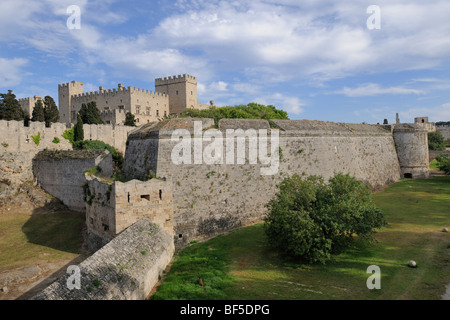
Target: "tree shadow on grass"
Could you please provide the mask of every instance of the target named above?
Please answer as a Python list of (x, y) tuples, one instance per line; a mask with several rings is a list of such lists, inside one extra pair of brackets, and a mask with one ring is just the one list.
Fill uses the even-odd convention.
[(84, 222), (84, 214), (69, 210), (55, 199), (43, 207), (34, 209), (30, 219), (21, 227), (29, 242), (35, 244), (61, 251), (80, 255), (83, 241), (82, 233)]

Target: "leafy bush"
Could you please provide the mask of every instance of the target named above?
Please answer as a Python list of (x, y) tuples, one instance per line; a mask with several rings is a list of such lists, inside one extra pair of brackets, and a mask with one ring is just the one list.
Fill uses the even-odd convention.
[(450, 158), (449, 156), (445, 154), (442, 154), (436, 157), (437, 165), (437, 166), (440, 171), (444, 171), (446, 174), (450, 174)]
[(254, 103), (251, 103), (247, 105), (242, 105), (231, 107), (232, 106), (222, 107), (211, 107), (205, 110), (191, 109), (186, 110), (180, 117), (185, 118), (189, 117), (194, 118), (207, 118), (214, 119), (217, 126), (220, 119), (227, 118), (254, 119), (263, 119), (267, 120), (276, 119), (280, 119), (289, 120), (288, 113), (282, 110), (276, 109), (276, 107), (271, 105), (267, 106)]
[(73, 146), (74, 140), (74, 127), (70, 128), (72, 129), (67, 130), (66, 129), (62, 135), (62, 137), (69, 141)]
[(446, 150), (446, 143), (445, 143), (443, 135), (438, 131), (434, 132), (430, 132), (428, 133), (428, 137), (429, 149), (431, 150), (435, 150), (442, 151)]
[(296, 258), (301, 258), (310, 264), (318, 262), (325, 263), (333, 255), (341, 252), (352, 244), (356, 236), (366, 240), (373, 240), (372, 234), (375, 233), (375, 229), (384, 226), (386, 222), (383, 213), (376, 207), (372, 201), (370, 188), (363, 183), (347, 175), (337, 174), (329, 180), (329, 184), (325, 184), (322, 177), (311, 176), (303, 180), (299, 175), (284, 179), (278, 187), (279, 191), (273, 199), (267, 205), (269, 212), (265, 219), (265, 232), (271, 245), (280, 252)]
[(37, 146), (39, 146), (40, 142), (42, 139), (39, 131), (38, 134), (34, 136), (32, 136), (32, 139)]
[(53, 141), (52, 142), (56, 144), (59, 144), (60, 143), (60, 139), (58, 137), (54, 137)]
[(114, 171), (117, 172), (122, 170), (124, 161), (123, 154), (110, 145), (98, 140), (85, 140), (83, 141), (77, 141), (73, 143), (73, 148), (79, 150), (108, 150), (112, 155), (114, 166)]

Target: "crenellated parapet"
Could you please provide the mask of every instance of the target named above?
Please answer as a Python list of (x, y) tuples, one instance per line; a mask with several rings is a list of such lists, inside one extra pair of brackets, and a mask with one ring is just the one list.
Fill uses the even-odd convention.
[(197, 81), (196, 77), (187, 74), (183, 74), (183, 75), (165, 77), (163, 78), (159, 78), (155, 79), (155, 86), (159, 86), (173, 84), (183, 82), (189, 82), (197, 85)]

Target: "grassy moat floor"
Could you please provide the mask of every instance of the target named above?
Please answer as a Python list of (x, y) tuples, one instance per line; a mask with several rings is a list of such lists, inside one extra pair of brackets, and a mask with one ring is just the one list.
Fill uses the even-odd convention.
[[(375, 202), (384, 212), (389, 224), (376, 234), (377, 243), (371, 246), (360, 244), (335, 258), (325, 265), (307, 265), (294, 261), (283, 260), (267, 245), (262, 224), (235, 230), (203, 243), (193, 244), (175, 256), (173, 264), (165, 276), (162, 284), (151, 299), (181, 299), (200, 300), (215, 299), (238, 300), (309, 300), (326, 300), (330, 299), (349, 300), (379, 299), (386, 300), (406, 299), (411, 300), (440, 300), (450, 282), (450, 233), (441, 232), (444, 227), (450, 227), (450, 176), (436, 176), (431, 179), (423, 180), (403, 180), (373, 195)], [(367, 268), (372, 265), (378, 265), (381, 270), (381, 290), (371, 290), (367, 289), (367, 280), (372, 275), (367, 273)], [(407, 266), (410, 260), (416, 261), (418, 267), (414, 269)]]

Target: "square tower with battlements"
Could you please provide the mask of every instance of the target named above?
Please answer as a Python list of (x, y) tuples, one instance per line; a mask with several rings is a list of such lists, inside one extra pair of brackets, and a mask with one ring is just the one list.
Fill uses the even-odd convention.
[(42, 101), (42, 97), (40, 96), (36, 96), (32, 97), (24, 98), (18, 100), (22, 108), (30, 117), (31, 119), (36, 102), (40, 100), (41, 101)]
[(197, 81), (196, 77), (185, 74), (176, 76), (164, 78), (159, 78), (155, 79), (155, 91), (165, 94), (169, 95), (169, 111), (171, 115), (178, 115), (184, 112), (188, 108), (196, 109), (198, 107), (197, 96)]
[[(58, 97), (60, 118), (60, 122), (67, 123), (74, 123), (73, 117), (75, 110), (73, 110), (73, 100), (72, 100), (74, 96), (79, 95), (83, 93), (83, 83), (78, 81), (73, 81), (69, 83), (59, 84), (58, 87)], [(75, 115), (75, 123), (76, 121), (76, 113)]]

